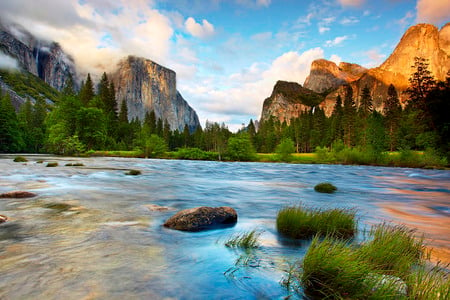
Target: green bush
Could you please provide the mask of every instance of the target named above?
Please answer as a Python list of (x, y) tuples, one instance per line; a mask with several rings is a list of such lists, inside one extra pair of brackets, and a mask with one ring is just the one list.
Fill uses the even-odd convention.
[(218, 157), (217, 153), (204, 151), (198, 148), (179, 148), (178, 151), (173, 154), (175, 158), (179, 159), (194, 160), (216, 160), (219, 158)]
[(58, 165), (58, 163), (56, 162), (50, 162), (48, 163), (47, 163), (46, 167), (57, 167)]
[(25, 157), (21, 156), (16, 156), (13, 161), (16, 162), (28, 162), (28, 161)]
[(239, 134), (241, 135), (229, 138), (227, 146), (226, 159), (233, 161), (253, 161), (256, 157), (256, 152), (248, 134)]
[(317, 184), (314, 188), (315, 190), (316, 191), (322, 193), (334, 193), (337, 189), (335, 186), (330, 183), (326, 182), (322, 183)]
[(276, 223), (278, 232), (288, 237), (298, 239), (313, 237), (315, 235), (327, 236), (328, 235), (339, 238), (350, 238), (356, 233), (357, 227), (355, 216), (356, 212), (352, 209), (331, 209), (327, 210), (315, 209), (308, 209), (301, 206), (285, 207), (278, 212)]
[(292, 153), (296, 152), (295, 151), (295, 149), (294, 142), (289, 138), (284, 138), (277, 146), (275, 152), (276, 152), (279, 159), (280, 160), (286, 162), (290, 162), (292, 159)]

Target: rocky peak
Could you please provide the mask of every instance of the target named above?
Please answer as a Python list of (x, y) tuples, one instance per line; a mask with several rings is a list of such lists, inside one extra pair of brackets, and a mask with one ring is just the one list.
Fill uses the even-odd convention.
[(450, 22), (443, 26), (439, 32), (439, 45), (440, 47), (446, 54), (450, 56)]
[(129, 120), (136, 118), (143, 120), (147, 112), (154, 111), (157, 118), (159, 118), (168, 122), (172, 130), (183, 130), (186, 123), (192, 131), (200, 125), (197, 114), (188, 104), (183, 98), (176, 88), (176, 74), (175, 72), (152, 61), (144, 58), (132, 56), (127, 57), (118, 63), (116, 71), (110, 74), (116, 88), (116, 94), (119, 104), (123, 101), (127, 101)]
[(76, 78), (75, 68), (73, 59), (63, 51), (59, 44), (39, 39), (30, 34), (28, 31), (16, 25), (6, 25), (0, 24), (0, 51), (16, 59), (20, 67), (25, 70), (40, 78), (53, 87), (59, 90), (63, 89), (66, 81), (69, 77)]
[(334, 62), (324, 59), (319, 59), (312, 62), (310, 74), (306, 79), (304, 85), (307, 88), (316, 92), (321, 93), (334, 90), (340, 86), (354, 81), (360, 78), (363, 73), (368, 70), (360, 66), (360, 65), (342, 62), (337, 66)]
[(292, 118), (296, 118), (306, 111), (308, 111), (313, 107), (319, 104), (323, 99), (323, 97), (317, 93), (309, 89), (303, 87), (299, 84), (294, 82), (278, 81), (275, 85), (271, 96), (264, 101), (262, 113), (261, 117), (261, 121), (267, 121), (272, 115), (282, 122), (286, 121), (288, 124)]

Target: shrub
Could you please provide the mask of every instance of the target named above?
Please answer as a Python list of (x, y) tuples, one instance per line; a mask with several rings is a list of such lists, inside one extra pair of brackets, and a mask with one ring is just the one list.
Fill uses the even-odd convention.
[(252, 230), (252, 231), (244, 233), (239, 233), (232, 236), (225, 242), (225, 246), (232, 248), (245, 248), (243, 249), (257, 248), (258, 246), (258, 239), (261, 233), (255, 230)]
[(320, 183), (318, 184), (314, 187), (315, 191), (322, 193), (334, 193), (337, 189), (335, 186), (330, 183), (324, 182), (325, 183)]
[(136, 170), (132, 169), (125, 173), (125, 175), (131, 175), (133, 176), (140, 175), (143, 173), (139, 170)]
[(277, 146), (275, 151), (277, 155), (281, 161), (288, 162), (292, 160), (292, 153), (296, 152), (295, 151), (295, 149), (294, 142), (289, 138), (284, 138)]
[(175, 158), (179, 159), (196, 160), (217, 160), (218, 158), (217, 154), (212, 152), (207, 152), (202, 150), (198, 148), (181, 148), (176, 152), (174, 154)]
[(57, 167), (58, 165), (58, 163), (56, 162), (50, 162), (48, 163), (47, 163), (46, 167)]
[(276, 222), (278, 232), (288, 237), (298, 239), (309, 238), (317, 234), (318, 235), (324, 236), (328, 235), (339, 238), (350, 238), (355, 234), (357, 227), (355, 216), (356, 212), (352, 209), (332, 209), (328, 210), (314, 209), (309, 209), (299, 206), (292, 207), (287, 207), (279, 211)]
[(25, 157), (21, 156), (16, 156), (13, 161), (16, 162), (28, 162), (28, 161)]
[(254, 160), (256, 156), (256, 152), (248, 134), (241, 134), (241, 135), (229, 138), (227, 147), (227, 151), (226, 155), (229, 160), (236, 161), (250, 161)]

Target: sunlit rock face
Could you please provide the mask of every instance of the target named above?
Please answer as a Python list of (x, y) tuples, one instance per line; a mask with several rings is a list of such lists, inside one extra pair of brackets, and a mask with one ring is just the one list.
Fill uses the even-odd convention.
[(310, 74), (305, 80), (304, 87), (319, 93), (335, 90), (335, 89), (344, 84), (352, 82), (360, 78), (360, 77), (368, 70), (356, 64), (341, 62), (338, 67), (334, 62), (323, 59), (319, 59), (312, 62)]
[(76, 73), (73, 59), (63, 51), (59, 44), (56, 43), (38, 39), (21, 27), (14, 25), (6, 25), (0, 24), (0, 51), (16, 59), (19, 67), (37, 76), (51, 86), (61, 91), (64, 88), (66, 81), (69, 77), (76, 78)]
[(321, 96), (314, 92), (301, 86), (300, 84), (294, 82), (278, 81), (274, 87), (271, 96), (264, 101), (262, 113), (261, 117), (261, 121), (267, 121), (272, 116), (281, 121), (289, 123), (292, 118), (298, 118), (301, 114), (309, 112), (313, 106), (321, 101)]
[(118, 62), (117, 70), (111, 74), (116, 90), (116, 97), (119, 103), (119, 108), (123, 100), (127, 102), (129, 120), (136, 118), (142, 121), (145, 117), (146, 112), (154, 111), (156, 117), (168, 122), (172, 130), (183, 130), (186, 123), (191, 131), (195, 130), (200, 124), (196, 113), (183, 98), (176, 88), (176, 73), (150, 60), (138, 57), (130, 56)]
[[(319, 93), (325, 93), (326, 97), (318, 106), (325, 111), (326, 116), (331, 116), (334, 107), (337, 95), (345, 96), (345, 84), (350, 85), (353, 91), (353, 95), (356, 105), (359, 105), (362, 91), (366, 86), (370, 89), (374, 109), (381, 112), (383, 108), (383, 102), (386, 98), (389, 85), (393, 84), (397, 90), (401, 102), (405, 106), (408, 95), (404, 92), (409, 85), (409, 79), (414, 71), (415, 56), (428, 59), (428, 69), (437, 80), (445, 80), (447, 73), (450, 69), (450, 22), (443, 27), (439, 30), (436, 26), (428, 24), (420, 24), (410, 27), (405, 33), (391, 55), (378, 68), (366, 69), (356, 64), (344, 63), (337, 65), (333, 62), (323, 59), (316, 60), (312, 62), (310, 74), (305, 81), (304, 87)], [(261, 120), (267, 120), (271, 115), (282, 121), (289, 117), (298, 115), (299, 110), (304, 109), (288, 105), (289, 101), (271, 101), (272, 106), (264, 104)]]

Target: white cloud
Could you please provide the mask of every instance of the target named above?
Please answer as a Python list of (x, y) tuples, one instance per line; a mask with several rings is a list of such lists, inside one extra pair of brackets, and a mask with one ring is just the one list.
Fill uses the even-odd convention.
[(410, 25), (414, 16), (413, 12), (409, 11), (405, 14), (405, 16), (404, 17), (397, 21), (397, 23), (403, 27), (406, 27)]
[(329, 27), (319, 26), (319, 33), (322, 34), (328, 31), (330, 31), (330, 28)]
[(249, 7), (259, 8), (260, 7), (269, 7), (272, 1), (273, 0), (236, 0), (236, 3), (242, 5)]
[(450, 4), (448, 0), (418, 0), (416, 5), (417, 13), (417, 22), (425, 22), (437, 24), (448, 21), (450, 20)]
[(349, 36), (339, 36), (332, 40), (328, 40), (325, 42), (325, 46), (330, 47), (338, 46), (343, 43), (343, 42), (349, 38)]
[(0, 69), (18, 69), (18, 62), (12, 57), (0, 51)]
[(385, 60), (386, 56), (385, 54), (381, 54), (378, 49), (372, 49), (368, 51), (367, 51), (364, 53), (367, 57), (369, 59), (368, 63), (367, 63), (363, 65), (367, 68), (377, 67)]
[(331, 55), (331, 56), (329, 60), (333, 62), (337, 65), (339, 65), (339, 64), (342, 60), (342, 58), (335, 54)]
[(343, 6), (350, 6), (357, 7), (362, 5), (365, 1), (366, 0), (338, 0), (339, 3)]
[(192, 35), (199, 38), (207, 38), (212, 36), (215, 32), (214, 26), (206, 20), (204, 19), (202, 20), (202, 24), (196, 22), (194, 18), (190, 17), (185, 21), (185, 27), (188, 32)]
[(349, 25), (359, 23), (359, 19), (355, 17), (351, 16), (353, 17), (344, 17), (340, 22), (340, 24), (345, 25)]

